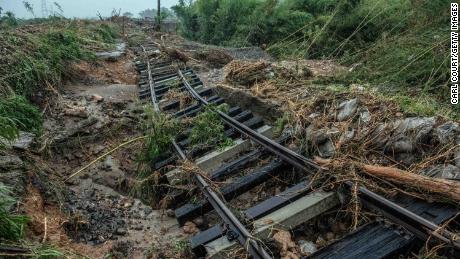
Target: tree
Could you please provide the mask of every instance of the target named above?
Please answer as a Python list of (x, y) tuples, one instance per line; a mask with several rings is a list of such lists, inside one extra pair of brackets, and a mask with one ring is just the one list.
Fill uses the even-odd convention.
[(133, 17), (133, 14), (130, 12), (125, 12), (124, 11), (123, 16), (130, 18)]
[(141, 11), (139, 14), (140, 17), (145, 19), (147, 18), (151, 18), (153, 19), (156, 15), (156, 10), (154, 9), (148, 9)]
[[(155, 9), (147, 9), (138, 13), (140, 17), (146, 19), (144, 18), (156, 19), (157, 15), (157, 10)], [(161, 10), (161, 19), (164, 19), (168, 17), (174, 16), (174, 13), (169, 9), (165, 7), (162, 7)]]
[(58, 8), (59, 12), (59, 13), (62, 17), (64, 12), (62, 7), (59, 3), (55, 2), (54, 1), (54, 5)]
[(27, 1), (23, 1), (23, 4), (27, 11), (33, 15), (35, 18), (34, 9), (33, 11), (33, 6)]

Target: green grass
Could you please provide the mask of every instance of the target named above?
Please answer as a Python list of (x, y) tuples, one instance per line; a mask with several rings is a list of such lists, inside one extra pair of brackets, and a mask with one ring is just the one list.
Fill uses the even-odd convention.
[(159, 202), (164, 195), (161, 188), (157, 186), (159, 183), (154, 171), (152, 170), (151, 166), (158, 158), (166, 153), (172, 147), (171, 139), (173, 139), (180, 129), (180, 126), (178, 122), (169, 116), (159, 112), (154, 111), (152, 105), (146, 105), (144, 108), (145, 117), (142, 123), (142, 127), (143, 133), (147, 136), (142, 149), (138, 154), (138, 167), (137, 182), (133, 189), (133, 194), (147, 202)]
[(228, 106), (221, 105), (217, 107), (213, 106), (209, 106), (205, 107), (205, 111), (194, 118), (193, 123), (193, 127), (191, 131), (190, 138), (190, 143), (193, 145), (206, 145), (217, 144), (220, 149), (233, 145), (233, 141), (225, 136), (224, 131), (224, 123), (220, 118), (217, 112), (214, 111), (215, 108), (221, 111), (228, 111)]
[(152, 105), (146, 105), (144, 109), (146, 117), (142, 123), (143, 131), (148, 137), (145, 142), (145, 148), (143, 152), (140, 157), (141, 161), (145, 161), (149, 162), (154, 160), (169, 149), (171, 145), (171, 140), (178, 132), (180, 128), (178, 122), (169, 116), (159, 112), (154, 112)]
[(17, 201), (12, 196), (11, 189), (0, 183), (0, 239), (15, 241), (19, 240), (23, 237), (24, 233), (25, 226), (29, 219), (25, 216), (12, 214), (11, 211), (13, 207)]
[(3, 118), (7, 123), (1, 126), (1, 134), (5, 136), (10, 139), (16, 135), (17, 135), (17, 130), (20, 130), (40, 134), (42, 127), (43, 119), (41, 114), (38, 109), (29, 103), (24, 97), (15, 95), (0, 100), (0, 119)]
[[(16, 125), (17, 121), (14, 119), (7, 116), (0, 116), (0, 138), (1, 138), (7, 141), (12, 141), (18, 137), (19, 135), (19, 131)], [(5, 145), (4, 141), (0, 141), (0, 150), (5, 148), (6, 145)]]

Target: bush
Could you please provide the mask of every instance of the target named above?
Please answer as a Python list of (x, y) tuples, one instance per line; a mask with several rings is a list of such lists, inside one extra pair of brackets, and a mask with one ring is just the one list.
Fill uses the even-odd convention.
[(171, 140), (176, 134), (179, 129), (178, 122), (166, 115), (158, 112), (153, 111), (153, 106), (149, 105), (145, 107), (145, 111), (146, 117), (142, 124), (144, 131), (147, 137), (145, 144), (145, 149), (140, 156), (140, 160), (144, 162), (151, 162), (164, 153), (170, 148), (171, 144)]
[(8, 138), (14, 138), (17, 133), (17, 129), (23, 131), (32, 132), (38, 134), (41, 132), (43, 120), (41, 113), (23, 97), (19, 96), (14, 96), (6, 98), (0, 100), (0, 119), (8, 123), (2, 125), (0, 132)]
[(418, 1), (404, 0), (276, 0), (238, 0), (234, 1), (199, 0), (187, 5), (182, 1), (174, 9), (181, 22), (184, 36), (207, 43), (238, 46), (253, 45), (267, 45), (270, 53), (277, 57), (313, 58), (318, 59), (336, 59), (346, 65), (362, 64), (348, 76), (347, 81), (369, 81), (375, 83), (389, 83), (392, 87), (415, 88), (431, 91), (447, 85), (449, 67), (449, 2), (441, 0), (422, 0)]
[(104, 42), (107, 43), (114, 43), (116, 39), (117, 37), (118, 39), (119, 34), (114, 27), (107, 24), (100, 24), (96, 30), (100, 37), (99, 39)]
[[(193, 123), (193, 127), (191, 131), (190, 138), (190, 143), (193, 145), (206, 145), (217, 144), (220, 148), (224, 148), (233, 144), (232, 140), (225, 136), (225, 129), (224, 124), (217, 112), (213, 111), (217, 107), (210, 106), (206, 106), (204, 112), (199, 114), (194, 118)], [(224, 112), (228, 110), (228, 107), (225, 105), (219, 105), (217, 109)]]

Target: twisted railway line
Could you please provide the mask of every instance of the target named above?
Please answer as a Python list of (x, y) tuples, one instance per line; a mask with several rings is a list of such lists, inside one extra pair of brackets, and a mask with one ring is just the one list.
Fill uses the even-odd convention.
[[(222, 150), (209, 147), (192, 148), (189, 137), (190, 130), (186, 130), (173, 139), (174, 152), (166, 154), (152, 165), (155, 170), (163, 170), (165, 181), (174, 186), (182, 182), (180, 169), (168, 170), (168, 165), (175, 165), (180, 161), (191, 161), (206, 174), (206, 178), (197, 173), (193, 178), (198, 189), (189, 191), (175, 190), (169, 194), (175, 207), (175, 215), (180, 225), (212, 211), (216, 212), (220, 220), (212, 227), (203, 229), (190, 240), (193, 251), (197, 257), (225, 258), (238, 247), (243, 248), (252, 258), (276, 258), (269, 241), (275, 229), (293, 230), (312, 219), (325, 214), (330, 210), (341, 206), (352, 189), (357, 191), (360, 201), (367, 210), (377, 213), (379, 220), (373, 220), (308, 256), (308, 258), (382, 258), (404, 255), (422, 241), (438, 243), (442, 243), (451, 248), (448, 253), (458, 255), (460, 244), (454, 233), (445, 230), (442, 225), (458, 214), (457, 208), (447, 204), (427, 202), (403, 195), (390, 200), (350, 181), (345, 182), (339, 190), (325, 190), (312, 181), (311, 176), (326, 170), (313, 161), (286, 147), (289, 142), (289, 134), (272, 139), (273, 129), (260, 117), (235, 105), (230, 107), (227, 112), (216, 109), (216, 105), (225, 104), (225, 100), (217, 95), (213, 89), (205, 87), (193, 70), (166, 58), (150, 57), (149, 52), (158, 51), (156, 45), (146, 45), (137, 49), (138, 58), (136, 65), (141, 77), (139, 84), (139, 98), (147, 102), (151, 102), (156, 111), (170, 114), (177, 119), (192, 118), (208, 107), (216, 112), (225, 124), (225, 135), (233, 140), (233, 145)], [(240, 213), (236, 213), (228, 203), (254, 188), (273, 179), (281, 179), (284, 189), (277, 194), (254, 204), (249, 204)], [(182, 108), (180, 100), (166, 100), (165, 96), (173, 88), (193, 98), (194, 102)], [(208, 181), (222, 181), (230, 178), (234, 179), (216, 190)], [(192, 201), (189, 197), (201, 190), (204, 198)]]

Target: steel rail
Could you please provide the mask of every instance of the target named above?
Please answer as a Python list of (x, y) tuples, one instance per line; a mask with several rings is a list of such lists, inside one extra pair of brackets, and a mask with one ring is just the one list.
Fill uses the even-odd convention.
[[(198, 184), (200, 189), (203, 193), (214, 209), (226, 224), (225, 227), (227, 230), (226, 234), (229, 241), (237, 240), (247, 251), (254, 259), (273, 259), (264, 248), (254, 239), (250, 233), (213, 190), (200, 174), (194, 173), (195, 180)], [(150, 65), (150, 61), (147, 59), (147, 65), (149, 76), (149, 83), (152, 95), (152, 100), (155, 110), (159, 111), (158, 105), (151, 73)], [(174, 147), (180, 158), (184, 161), (188, 160), (185, 154), (173, 138), (171, 140)], [(144, 53), (146, 49), (142, 46)]]
[[(375, 193), (362, 186), (358, 186), (360, 198), (364, 205), (369, 208), (380, 212), (396, 223), (401, 225), (406, 228), (415, 235), (421, 239), (425, 239), (432, 236), (460, 250), (460, 243), (455, 239), (458, 239), (457, 235), (426, 219)], [(253, 140), (280, 157), (287, 162), (309, 173), (313, 172), (310, 168), (319, 170), (323, 170), (323, 168), (311, 160), (281, 145), (236, 121), (224, 113), (216, 109), (216, 111), (227, 124)], [(210, 105), (207, 101), (196, 93), (196, 92), (190, 85), (187, 80), (179, 69), (178, 74), (181, 78), (190, 94), (197, 100), (206, 105)], [(355, 184), (350, 181), (346, 181), (345, 184), (351, 187)]]
[(144, 46), (141, 46), (143, 50), (145, 57), (147, 60), (147, 66), (148, 76), (149, 86), (151, 94), (152, 102), (154, 106), (154, 110), (158, 112), (159, 111), (159, 107), (157, 102), (157, 98), (154, 89), (154, 82), (152, 76), (151, 67), (149, 58), (146, 53), (146, 50)]
[[(224, 203), (199, 173), (194, 174), (195, 179), (198, 184), (200, 189), (203, 193), (214, 209), (225, 223), (226, 235), (229, 241), (237, 240), (241, 246), (243, 246), (254, 259), (270, 259), (272, 258), (258, 242), (254, 239), (250, 233)], [(179, 146), (173, 139), (172, 141), (173, 145), (182, 160), (187, 161), (187, 157)]]

